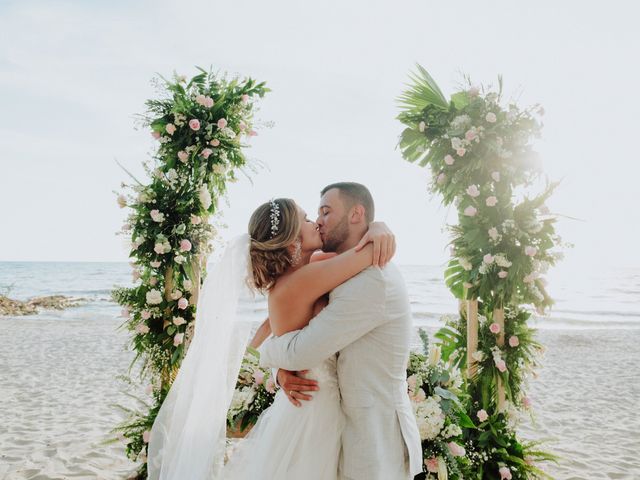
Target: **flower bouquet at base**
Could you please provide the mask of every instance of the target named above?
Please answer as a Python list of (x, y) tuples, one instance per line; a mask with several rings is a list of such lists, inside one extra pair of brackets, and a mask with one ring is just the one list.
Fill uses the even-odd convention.
[(442, 361), (439, 345), (429, 345), (428, 337), (425, 331), (420, 328), (419, 333), (423, 343), (425, 354), (415, 352), (411, 352), (407, 372), (407, 379), (410, 398), (414, 411), (422, 443), (424, 463), (423, 473), (415, 477), (419, 479), (437, 479), (441, 480), (466, 478), (465, 474), (469, 464), (464, 447), (462, 445), (463, 428), (475, 428), (474, 423), (466, 413), (460, 397), (464, 394), (461, 389), (463, 382), (460, 370), (450, 363)]
[(242, 438), (246, 436), (257, 421), (262, 412), (273, 403), (276, 392), (276, 386), (270, 370), (262, 369), (259, 365), (260, 353), (249, 346), (243, 359), (232, 401), (227, 416), (227, 438)]

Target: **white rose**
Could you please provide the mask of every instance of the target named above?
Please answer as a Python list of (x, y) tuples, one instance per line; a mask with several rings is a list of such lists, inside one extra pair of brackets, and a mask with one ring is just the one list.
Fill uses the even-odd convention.
[(215, 174), (222, 175), (225, 173), (226, 173), (227, 167), (226, 165), (220, 164), (214, 164), (213, 167), (213, 171)]
[(159, 211), (160, 210), (155, 209), (150, 211), (150, 215), (152, 219), (156, 222), (161, 223), (164, 221), (164, 214)]
[(463, 269), (467, 271), (470, 271), (473, 267), (470, 261), (465, 258), (461, 258), (458, 260)]
[(203, 184), (200, 189), (199, 192), (199, 199), (201, 203), (203, 208), (206, 210), (208, 210), (212, 203), (212, 199), (207, 184)]
[(160, 291), (155, 289), (152, 289), (146, 293), (146, 299), (147, 303), (152, 305), (155, 304), (160, 304), (162, 301), (162, 295)]

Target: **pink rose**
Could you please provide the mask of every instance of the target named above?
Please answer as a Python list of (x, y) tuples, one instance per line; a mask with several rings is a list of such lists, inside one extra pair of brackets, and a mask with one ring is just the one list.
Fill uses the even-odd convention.
[(477, 210), (476, 208), (472, 206), (467, 206), (464, 211), (464, 215), (472, 217), (476, 215), (477, 214)]
[(458, 444), (454, 442), (450, 442), (446, 445), (448, 445), (450, 451), (453, 456), (464, 456), (466, 452), (465, 451), (464, 447), (463, 447)]
[(501, 328), (499, 324), (494, 322), (494, 323), (491, 324), (489, 328), (492, 333), (497, 334), (500, 332)]
[(178, 346), (183, 343), (184, 337), (184, 333), (178, 333), (174, 336), (174, 340), (173, 344), (174, 346)]
[(432, 457), (424, 460), (424, 463), (428, 471), (429, 472), (433, 473), (437, 473), (438, 471), (438, 461), (436, 457)]
[(504, 360), (501, 359), (494, 362), (497, 368), (500, 372), (505, 372), (507, 369), (506, 364)]
[(261, 385), (264, 381), (264, 372), (258, 369), (255, 369), (253, 373), (253, 378), (256, 385)]
[(488, 418), (489, 417), (487, 412), (483, 409), (482, 409), (478, 411), (477, 414), (478, 419), (482, 422), (486, 421)]
[(528, 246), (526, 247), (525, 248), (525, 254), (532, 257), (536, 255), (538, 251), (538, 250), (536, 247), (532, 246)]
[(188, 160), (189, 156), (187, 152), (185, 151), (179, 151), (177, 155), (179, 159), (181, 162), (186, 163)]
[(276, 390), (275, 382), (274, 382), (273, 378), (270, 377), (267, 381), (265, 385), (265, 390), (269, 393), (274, 394)]
[(249, 98), (250, 98), (248, 94), (243, 94), (241, 97), (241, 99), (242, 103), (246, 103), (245, 104), (249, 102)]
[(466, 151), (466, 149), (464, 148), (460, 148), (456, 150), (457, 155), (461, 157), (465, 155)]
[(219, 146), (220, 145), (220, 141), (217, 139), (213, 139), (210, 141), (210, 145), (214, 146), (215, 147)]
[(483, 256), (483, 259), (484, 263), (489, 264), (493, 263), (494, 259), (494, 257), (490, 254), (488, 253)]
[(173, 317), (172, 323), (176, 326), (180, 326), (181, 325), (186, 324), (186, 320), (182, 317), (178, 316), (177, 317)]
[(514, 335), (509, 338), (509, 345), (512, 347), (517, 347), (519, 344), (519, 339), (518, 337)]
[(199, 120), (195, 119), (193, 119), (189, 121), (189, 126), (193, 131), (197, 131), (199, 130), (201, 125), (200, 124)]
[(136, 333), (141, 334), (145, 334), (149, 332), (150, 331), (149, 327), (145, 324), (144, 323), (140, 323), (136, 325), (135, 329)]
[(411, 392), (415, 391), (417, 379), (416, 375), (415, 374), (410, 376), (407, 379), (408, 386)]
[(158, 280), (157, 279), (156, 277), (152, 277), (149, 279), (149, 283), (151, 286), (155, 286), (156, 285)]
[(179, 299), (178, 304), (178, 308), (183, 310), (187, 308), (188, 306), (188, 300), (184, 297), (183, 297)]
[(151, 317), (151, 313), (147, 310), (143, 310), (141, 313), (141, 318), (145, 320), (149, 319)]
[(410, 395), (410, 397), (414, 402), (418, 403), (422, 402), (427, 399), (426, 398), (426, 394), (422, 388), (419, 388), (414, 395)]
[(165, 128), (167, 132), (169, 135), (173, 135), (174, 134), (176, 130), (176, 126), (174, 124), (170, 123), (168, 124), (167, 124)]
[(437, 177), (437, 181), (436, 179), (437, 184), (441, 184), (445, 182), (447, 177), (446, 176), (444, 173), (440, 173)]
[(503, 279), (507, 277), (509, 272), (502, 270), (498, 272), (498, 274), (499, 278)]
[(143, 439), (144, 443), (148, 443), (150, 439), (150, 434), (152, 433), (148, 430), (147, 430), (143, 432)]
[(512, 475), (510, 469), (507, 467), (502, 467), (499, 469), (500, 477), (501, 475), (501, 480), (510, 480), (512, 479)]
[(472, 130), (469, 130), (465, 133), (465, 137), (467, 141), (472, 141), (476, 138), (477, 134)]
[(444, 160), (447, 165), (453, 165), (455, 161), (455, 159), (449, 154), (445, 156)]
[(195, 97), (195, 102), (199, 104), (204, 106), (205, 102), (205, 96), (200, 94)]
[(164, 245), (161, 243), (156, 243), (154, 247), (154, 252), (158, 254), (163, 254), (164, 252)]
[(210, 97), (206, 97), (204, 102), (204, 106), (207, 108), (209, 108), (213, 107), (214, 103), (214, 100)]
[(475, 198), (476, 197), (480, 195), (480, 191), (476, 185), (470, 185), (466, 190), (467, 194), (470, 196)]
[(154, 139), (159, 139), (161, 138), (161, 134), (159, 132), (155, 131), (154, 130), (151, 134)]
[(206, 160), (213, 152), (211, 149), (207, 148), (205, 149), (203, 149), (202, 153), (201, 151), (201, 156), (205, 158)]
[(200, 224), (202, 221), (201, 217), (197, 216), (192, 214), (190, 218), (191, 224), (196, 225)]
[(497, 182), (500, 181), (500, 172), (498, 171), (493, 171), (491, 175), (492, 179)]
[(181, 251), (190, 251), (192, 247), (192, 246), (191, 242), (187, 239), (183, 239), (180, 241), (180, 245), (179, 247)]
[(485, 120), (490, 123), (495, 123), (497, 119), (496, 115), (492, 112), (488, 112), (485, 117)]
[(496, 205), (497, 203), (497, 199), (495, 196), (491, 196), (486, 198), (486, 204), (487, 206), (492, 207)]
[(217, 121), (217, 127), (220, 129), (222, 129), (226, 127), (228, 122), (227, 121), (225, 118), (222, 118)]

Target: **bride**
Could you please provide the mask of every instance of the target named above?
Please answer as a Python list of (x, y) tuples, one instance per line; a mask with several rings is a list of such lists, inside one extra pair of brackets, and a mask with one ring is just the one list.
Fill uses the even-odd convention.
[(197, 307), (194, 337), (177, 376), (154, 422), (148, 449), (148, 478), (152, 480), (214, 479), (237, 480), (245, 479), (282, 480), (294, 479), (333, 480), (337, 478), (343, 421), (334, 355), (306, 373), (306, 377), (317, 381), (318, 388), (312, 400), (295, 407), (282, 390), (277, 393), (273, 405), (262, 414), (254, 427), (236, 449), (228, 463), (224, 466), (226, 418), (251, 326), (248, 318), (238, 311), (239, 299), (243, 295), (247, 277), (253, 289), (268, 294), (269, 326), (261, 329), (252, 342), (255, 347), (263, 338), (265, 329), (279, 335), (303, 328), (326, 304), (326, 294), (342, 283), (378, 261), (373, 252), (393, 250), (390, 233), (384, 224), (372, 223), (369, 231), (357, 247), (322, 261), (311, 262), (312, 254), (322, 248), (322, 240), (317, 226), (293, 200), (280, 198), (257, 207), (249, 222), (249, 235), (243, 235), (230, 243), (221, 259), (207, 275)]

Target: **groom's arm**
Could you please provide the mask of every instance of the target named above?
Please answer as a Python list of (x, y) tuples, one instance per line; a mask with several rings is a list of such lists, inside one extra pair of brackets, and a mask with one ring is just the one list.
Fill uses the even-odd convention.
[(303, 329), (268, 339), (260, 348), (260, 364), (265, 367), (277, 367), (289, 370), (305, 370), (313, 367), (386, 321), (385, 309), (385, 284), (382, 272), (377, 267), (370, 267), (336, 289), (333, 294), (330, 303)]

